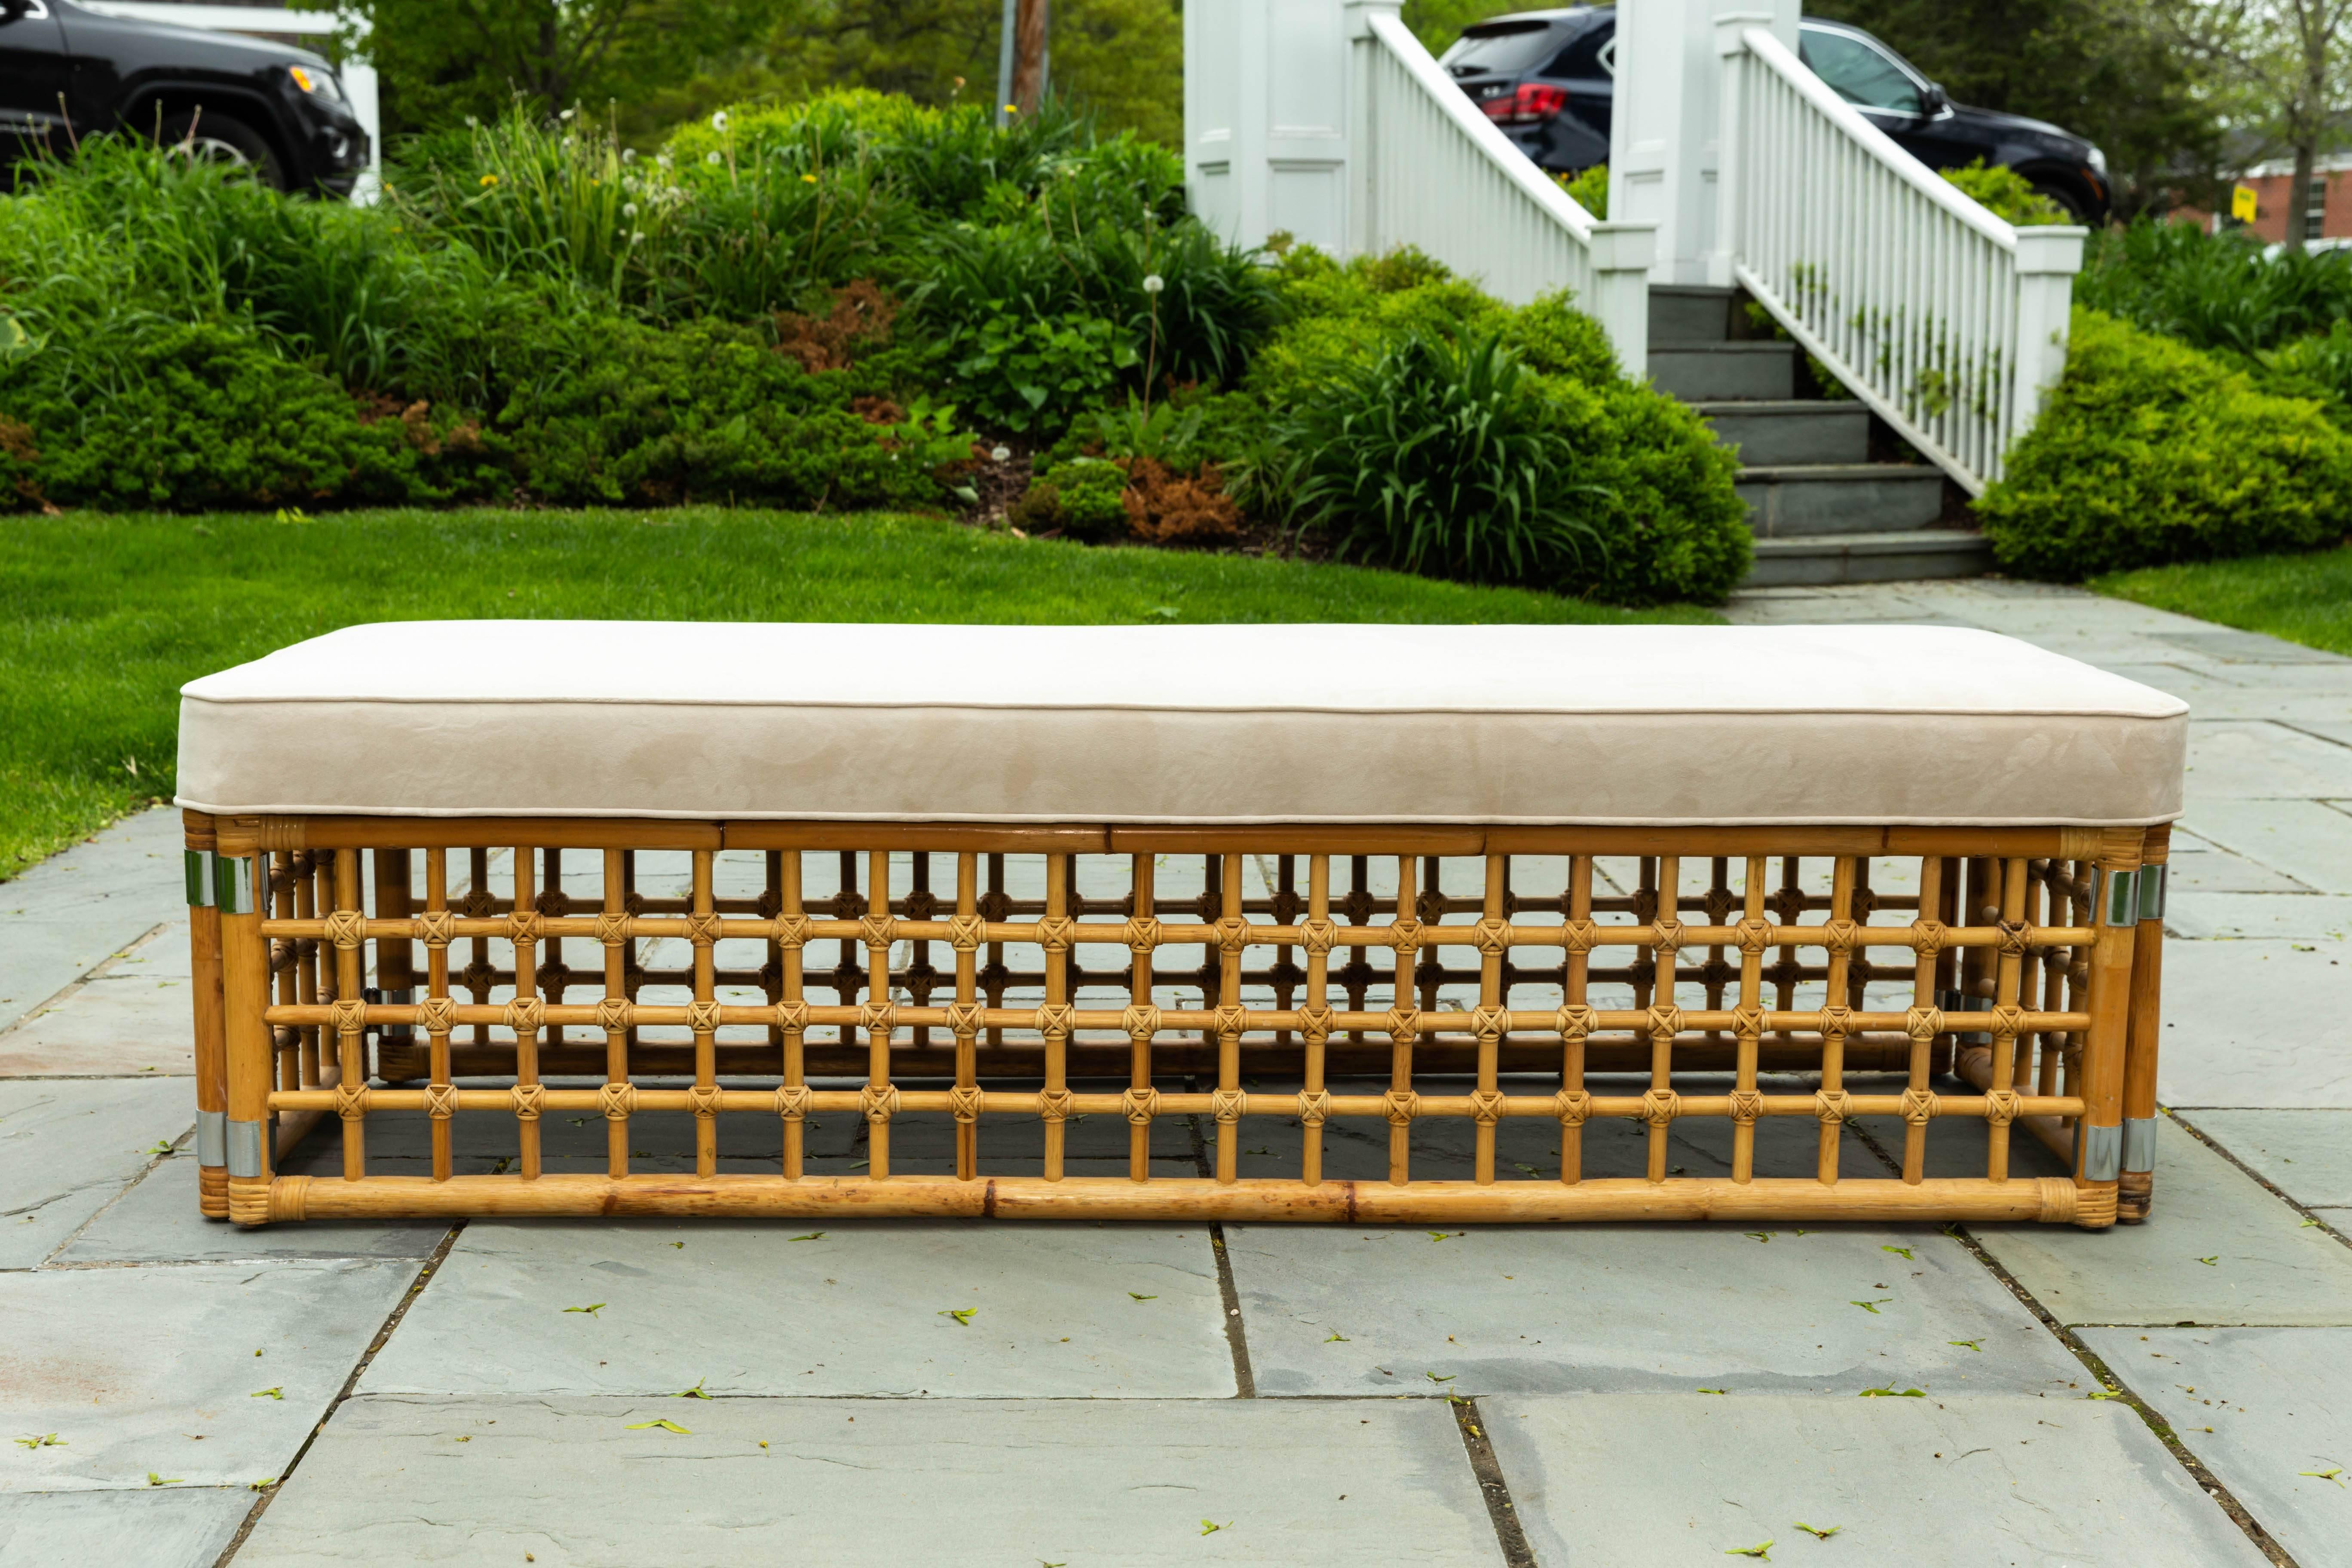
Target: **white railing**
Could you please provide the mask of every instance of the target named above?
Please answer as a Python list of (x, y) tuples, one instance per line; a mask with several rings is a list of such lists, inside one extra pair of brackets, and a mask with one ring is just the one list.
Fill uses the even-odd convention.
[[(289, 36), (329, 39), (344, 31), (364, 37), (368, 25), (355, 15), (327, 11), (305, 11), (243, 5), (182, 4), (177, 0), (81, 0), (89, 9), (111, 16), (253, 36)], [(379, 79), (375, 68), (363, 58), (352, 56), (338, 65), (337, 71), (352, 110), (370, 139), (370, 165), (355, 184), (352, 200), (361, 205), (374, 201), (380, 176), (382, 144)]]
[(2082, 227), (2015, 227), (1987, 211), (1900, 148), (1819, 79), (1768, 29), (1728, 19), (1717, 26), (1717, 48), (1723, 64), (1717, 245), (1728, 254), (1732, 277), (1846, 386), (1973, 495), (2000, 476), (2008, 448), (2029, 426), (2064, 365), (2072, 277), (2079, 269), (2085, 232)]
[(1349, 0), (1347, 9), (1353, 58), (1349, 99), (1350, 250), (1365, 254), (1412, 245), (1508, 302), (1522, 303), (1563, 286), (1573, 290), (1580, 308), (1599, 318), (1627, 372), (1638, 377), (1647, 362), (1647, 275), (1653, 258), (1654, 226), (1597, 220), (1515, 146), (1444, 71), (1399, 18), (1396, 0)]

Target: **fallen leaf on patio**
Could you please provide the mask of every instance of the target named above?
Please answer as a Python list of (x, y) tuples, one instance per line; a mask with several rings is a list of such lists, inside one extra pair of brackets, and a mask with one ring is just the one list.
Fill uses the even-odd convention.
[(1335, 1331), (1323, 1342), (1327, 1343), (1335, 1342), (1350, 1342), (1347, 1337)]
[(2307, 1228), (2319, 1226), (2322, 1222), (2315, 1217), (2301, 1222), (2301, 1227)]
[(1775, 1542), (1771, 1540), (1768, 1540), (1753, 1547), (1726, 1549), (1724, 1554), (1740, 1556), (1769, 1561), (1769, 1550)]
[(2087, 1393), (2085, 1398), (2092, 1400), (2109, 1400), (2124, 1397), (2118, 1390), (2096, 1390)]
[(1741, 1233), (1748, 1237), (1756, 1240), (1760, 1244), (1768, 1244), (1771, 1237), (1769, 1233), (1762, 1232)]
[(698, 1378), (696, 1384), (685, 1390), (680, 1391), (670, 1396), (708, 1400), (712, 1397), (703, 1391), (703, 1383), (707, 1380)]
[(1908, 1247), (1882, 1244), (1882, 1250), (1900, 1256), (1907, 1260), (1914, 1260), (1914, 1254), (1912, 1249)]
[(1822, 1528), (1812, 1526), (1803, 1521), (1794, 1521), (1794, 1527), (1805, 1531), (1819, 1539), (1825, 1540), (1840, 1532), (1843, 1527), (1836, 1526)]
[(685, 1243), (682, 1241), (674, 1241), (669, 1244), (676, 1249), (683, 1249)]
[(13, 1440), (19, 1445), (32, 1450), (53, 1446), (68, 1446), (54, 1433), (43, 1435), (24, 1436)]
[(248, 1489), (262, 1491), (277, 1484), (279, 1479), (276, 1477), (269, 1477), (257, 1479), (248, 1484)]
[(1947, 1342), (1948, 1345), (1969, 1349), (1981, 1354), (1981, 1339), (1978, 1340), (1958, 1340)]
[(1849, 1302), (1874, 1315), (1878, 1315), (1878, 1306), (1892, 1301), (1894, 1298), (1883, 1298), (1871, 1300), (1853, 1300)]
[(2218, 1267), (2218, 1255), (2199, 1258), (2197, 1260), (2202, 1264), (2210, 1267)]
[(1700, 1394), (1720, 1395), (1727, 1394), (1727, 1389), (1720, 1388), (1699, 1388), (1695, 1391)]
[(977, 1309), (960, 1309), (958, 1310), (941, 1310), (936, 1315), (950, 1317), (961, 1326), (968, 1326)]
[(1464, 1233), (1428, 1232), (1433, 1242), (1440, 1242)]
[(167, 1153), (172, 1150), (169, 1141), (160, 1140), (152, 1146), (137, 1152), (151, 1154), (161, 1154)]
[(2324, 1470), (2313, 1470), (2298, 1472), (2298, 1475), (2318, 1479), (2328, 1479), (2342, 1488), (2346, 1484), (2341, 1480), (2342, 1467), (2333, 1467)]
[(691, 1435), (690, 1430), (667, 1419), (657, 1419), (642, 1423), (629, 1424), (625, 1430), (658, 1429), (679, 1435)]
[(1202, 1526), (1201, 1534), (1204, 1536), (1232, 1527), (1231, 1521), (1223, 1525), (1219, 1525), (1206, 1519), (1201, 1521)]
[(147, 1484), (151, 1487), (155, 1487), (180, 1484), (184, 1479), (176, 1478), (163, 1478), (157, 1472), (150, 1471), (147, 1475)]
[(819, 1231), (793, 1237), (786, 1239), (793, 1242), (810, 1241), (821, 1239), (827, 1234), (821, 1230)]
[(267, 1397), (276, 1400), (282, 1401), (282, 1387), (273, 1387), (255, 1392), (248, 1397)]
[(1528, 1176), (1537, 1176), (1540, 1174), (1537, 1167), (1533, 1165), (1517, 1162), (1512, 1162), (1514, 1167)]
[(1898, 1390), (1889, 1386), (1863, 1390), (1857, 1397), (1926, 1397), (1923, 1390), (1916, 1388)]
[(1424, 1376), (1433, 1383), (1442, 1384), (1454, 1381), (1458, 1374), (1451, 1374), (1442, 1377), (1433, 1372), (1425, 1371)]
[(1158, 1299), (1157, 1295), (1146, 1295), (1129, 1291), (1129, 1293), (1131, 1299), (1139, 1301), (1154, 1300)]
[(469, 1435), (465, 1435), (455, 1437), (453, 1441), (459, 1443), (466, 1443), (470, 1442), (471, 1438)]
[(602, 1302), (588, 1305), (566, 1307), (562, 1311), (568, 1313), (585, 1313), (593, 1316), (606, 1304)]

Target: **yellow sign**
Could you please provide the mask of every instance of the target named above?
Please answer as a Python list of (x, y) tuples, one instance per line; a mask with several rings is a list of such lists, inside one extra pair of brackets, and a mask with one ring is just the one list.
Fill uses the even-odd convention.
[(2231, 188), (2231, 215), (2235, 221), (2250, 224), (2255, 221), (2258, 215), (2258, 204), (2256, 192), (2252, 186), (2244, 184), (2237, 184)]

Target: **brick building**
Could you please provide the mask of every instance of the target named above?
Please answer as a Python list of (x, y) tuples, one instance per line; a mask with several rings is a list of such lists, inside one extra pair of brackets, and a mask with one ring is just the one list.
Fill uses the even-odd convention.
[[(2315, 163), (2312, 177), (2313, 199), (2306, 213), (2305, 242), (2326, 239), (2352, 242), (2352, 153), (2339, 152), (2322, 155)], [(2294, 174), (2291, 159), (2257, 164), (2240, 176), (2240, 182), (2252, 187), (2257, 195), (2258, 211), (2250, 229), (2267, 243), (2285, 240)], [(2195, 208), (2176, 209), (2172, 216), (2212, 223), (2213, 216)]]

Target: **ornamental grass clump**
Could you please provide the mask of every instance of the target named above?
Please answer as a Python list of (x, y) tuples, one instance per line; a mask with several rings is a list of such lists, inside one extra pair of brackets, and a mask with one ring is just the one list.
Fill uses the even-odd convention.
[(1598, 564), (1607, 549), (1591, 517), (1599, 489), (1579, 478), (1577, 442), (1553, 422), (1539, 386), (1496, 334), (1449, 338), (1412, 334), (1386, 349), (1370, 364), (1335, 366), (1275, 427), (1269, 439), (1279, 454), (1265, 469), (1265, 488), (1286, 499), (1296, 528), (1324, 540), (1338, 557), (1475, 582), (1538, 583), (1565, 579)]

